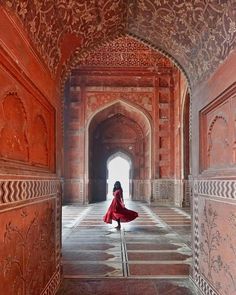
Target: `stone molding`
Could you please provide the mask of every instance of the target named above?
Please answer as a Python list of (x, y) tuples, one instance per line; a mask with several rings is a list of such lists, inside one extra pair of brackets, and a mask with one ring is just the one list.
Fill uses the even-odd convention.
[(60, 180), (53, 179), (33, 179), (35, 180), (29, 179), (25, 179), (21, 180), (15, 179), (0, 179), (0, 206), (4, 204), (11, 203), (28, 200), (37, 198), (45, 196), (54, 195), (60, 192)]
[(203, 196), (212, 197), (218, 197), (228, 199), (236, 199), (236, 181), (234, 180), (194, 180), (194, 184), (193, 188), (195, 194), (199, 194)]

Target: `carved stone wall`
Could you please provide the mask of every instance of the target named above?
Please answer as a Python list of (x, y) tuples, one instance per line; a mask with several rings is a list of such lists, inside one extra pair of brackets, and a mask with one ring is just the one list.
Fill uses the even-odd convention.
[[(18, 293), (23, 294), (41, 294), (56, 272), (59, 273), (60, 268), (60, 183), (56, 180), (50, 180), (44, 181), (36, 179), (12, 180), (5, 179), (1, 181), (0, 193), (2, 196), (0, 208), (1, 231), (0, 240), (0, 264), (1, 268), (0, 273), (0, 279), (2, 283), (2, 292), (9, 295)], [(58, 277), (57, 284), (61, 281)]]
[(216, 101), (201, 112), (201, 118), (202, 144), (204, 148), (202, 156), (202, 169), (205, 170), (223, 169), (231, 166), (232, 167), (236, 165), (235, 152), (235, 144), (236, 140), (235, 131), (235, 115), (234, 111), (236, 104), (235, 87), (230, 90), (225, 94), (219, 97)]
[[(192, 138), (193, 142), (192, 147), (193, 195), (193, 226), (194, 230), (193, 239), (193, 250), (194, 254), (193, 273), (193, 279), (197, 286), (202, 290), (203, 294), (212, 294), (216, 295), (229, 294), (236, 294), (235, 245), (236, 180), (235, 145), (235, 102), (236, 88), (235, 79), (236, 71), (232, 66), (236, 61), (236, 55), (232, 54), (229, 58), (213, 76), (212, 78), (193, 94), (193, 110), (192, 114), (193, 118)], [(199, 130), (194, 126), (200, 126)]]
[[(111, 39), (126, 33), (130, 34), (170, 55), (184, 69), (193, 85), (209, 76), (235, 47), (235, 38), (236, 34), (235, 23), (235, 1), (212, 1), (208, 2), (201, 0), (196, 1), (186, 0), (183, 4), (180, 0), (172, 3), (165, 0), (156, 1), (146, 0), (131, 1), (119, 0), (88, 1), (81, 3), (77, 1), (71, 1), (69, 5), (66, 0), (47, 1), (46, 4), (28, 0), (23, 2), (19, 0), (11, 1), (3, 0), (0, 2), (7, 9), (16, 14), (24, 26), (45, 62), (53, 73), (60, 71), (63, 64), (63, 72), (69, 71), (76, 64), (83, 54), (87, 54), (91, 48), (97, 47)], [(127, 52), (124, 56), (124, 60), (132, 58), (132, 52)], [(98, 57), (92, 61), (98, 61)]]
[(152, 196), (152, 181), (150, 180), (135, 180), (135, 178), (132, 182), (133, 190), (132, 195), (133, 193), (133, 200), (141, 201), (145, 202), (150, 203), (153, 201)]
[(87, 94), (87, 116), (89, 116), (99, 108), (104, 105), (118, 99), (125, 99), (134, 103), (145, 109), (150, 113), (152, 113), (152, 106), (153, 90), (152, 88), (148, 91), (143, 90), (134, 92), (132, 88), (126, 92), (124, 88), (109, 87), (106, 91), (100, 91), (103, 89), (99, 88), (95, 89), (95, 91), (91, 91), (91, 87), (89, 90)]
[[(89, 200), (88, 196), (92, 188), (85, 188), (96, 182), (105, 181), (106, 175), (105, 160), (113, 153), (120, 149), (131, 155), (133, 163), (133, 179), (143, 181), (160, 178), (172, 180), (175, 176), (175, 151), (173, 138), (181, 135), (175, 136), (175, 130), (179, 124), (180, 116), (178, 111), (176, 115), (176, 123), (174, 119), (175, 107), (173, 101), (179, 104), (179, 72), (168, 59), (129, 37), (121, 37), (108, 43), (80, 60), (80, 65), (73, 70), (67, 86), (68, 90), (65, 99), (66, 106), (64, 115), (65, 119), (66, 140), (65, 145), (65, 157), (66, 169), (65, 194), (68, 202), (85, 202)], [(94, 177), (89, 184), (82, 179), (87, 172)], [(149, 194), (144, 197), (150, 200), (152, 189), (144, 189)], [(129, 51), (132, 58), (125, 58)], [(85, 198), (79, 193), (82, 188)], [(104, 191), (100, 193), (105, 197), (106, 193)], [(86, 167), (87, 158), (90, 166)], [(99, 155), (99, 161), (95, 155)], [(155, 59), (156, 63), (152, 64)]]
[[(0, 146), (0, 160), (2, 164), (7, 160), (12, 162), (12, 166), (16, 162), (26, 166), (28, 165), (32, 166), (33, 165), (48, 171), (55, 171), (55, 165), (54, 158), (51, 156), (55, 153), (54, 148), (54, 138), (49, 136), (54, 133), (54, 127), (55, 117), (53, 107), (49, 105), (45, 107), (45, 105), (33, 96), (28, 93), (26, 89), (20, 89), (20, 86), (16, 87), (17, 82), (9, 76), (7, 78), (2, 69), (1, 74), (5, 79), (1, 79), (0, 86), (3, 90), (5, 87), (6, 93), (1, 93), (0, 102), (0, 114), (1, 118), (0, 127), (0, 135), (1, 139)], [(16, 89), (12, 91), (11, 86), (14, 82)], [(6, 87), (6, 82), (8, 82), (9, 88)], [(17, 93), (17, 88), (19, 89)]]
[(11, 295), (20, 294), (24, 295), (29, 294), (55, 294), (60, 282), (60, 253), (61, 187), (59, 178), (60, 164), (60, 154), (55, 152), (55, 146), (61, 133), (59, 121), (60, 115), (60, 109), (56, 94), (56, 86), (43, 62), (37, 56), (34, 49), (30, 45), (19, 23), (5, 13), (0, 6), (0, 58), (1, 62), (0, 69), (0, 199), (0, 269), (1, 293)]
[(236, 275), (235, 264), (235, 244), (236, 218), (235, 214), (236, 198), (236, 182), (228, 180), (196, 180), (194, 183), (194, 198), (196, 203), (194, 217), (195, 228), (194, 239), (195, 246), (194, 265), (194, 278), (196, 283), (205, 294), (235, 294), (235, 279)]
[(152, 201), (158, 204), (163, 205), (174, 205), (175, 203), (175, 180), (161, 179), (159, 180), (154, 180), (152, 183)]

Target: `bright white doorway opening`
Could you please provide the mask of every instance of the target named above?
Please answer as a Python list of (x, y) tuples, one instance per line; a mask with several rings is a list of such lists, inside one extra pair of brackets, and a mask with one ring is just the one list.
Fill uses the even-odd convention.
[(118, 153), (114, 155), (113, 155), (108, 159), (107, 164), (107, 198), (108, 200), (113, 198), (113, 190), (114, 184), (116, 181), (120, 181), (123, 189), (123, 196), (125, 200), (130, 199), (131, 192), (130, 189), (130, 183), (131, 165), (131, 161), (128, 156), (124, 155), (123, 157), (123, 153)]

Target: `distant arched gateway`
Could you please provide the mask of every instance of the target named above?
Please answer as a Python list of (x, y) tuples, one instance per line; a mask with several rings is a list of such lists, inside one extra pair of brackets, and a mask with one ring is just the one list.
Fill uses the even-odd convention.
[[(132, 183), (136, 192), (141, 183), (145, 182), (145, 185), (151, 187), (151, 173), (152, 169), (151, 165), (152, 145), (151, 147), (152, 135), (152, 130), (149, 115), (140, 107), (123, 99), (117, 99), (109, 103), (98, 109), (88, 121), (87, 126), (87, 145), (86, 152), (88, 156), (86, 158), (87, 162), (88, 188), (88, 200), (92, 202), (97, 201), (101, 201), (106, 199), (106, 181), (107, 177), (106, 164), (108, 158), (114, 153), (122, 151), (133, 158), (133, 168)], [(151, 199), (150, 188), (145, 191), (146, 195), (142, 195), (142, 199)], [(139, 199), (139, 193), (136, 198)]]

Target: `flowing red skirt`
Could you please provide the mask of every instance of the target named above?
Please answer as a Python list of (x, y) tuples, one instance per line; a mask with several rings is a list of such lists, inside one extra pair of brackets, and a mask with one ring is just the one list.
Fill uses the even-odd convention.
[(112, 220), (123, 222), (129, 222), (133, 220), (138, 217), (138, 213), (134, 211), (127, 209), (124, 205), (120, 198), (115, 196), (113, 199), (111, 204), (107, 212), (103, 218), (103, 221), (107, 223), (112, 223)]

